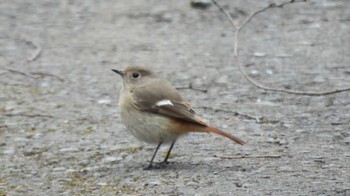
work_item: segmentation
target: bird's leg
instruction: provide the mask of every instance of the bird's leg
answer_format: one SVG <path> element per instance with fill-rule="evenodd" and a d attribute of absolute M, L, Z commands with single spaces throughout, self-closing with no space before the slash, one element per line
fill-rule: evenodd
<path fill-rule="evenodd" d="M 162 142 L 159 142 L 158 146 L 157 146 L 155 151 L 148 166 L 143 169 L 148 170 L 153 168 L 153 161 L 157 153 L 157 152 L 162 144 Z"/>
<path fill-rule="evenodd" d="M 175 139 L 171 144 L 171 145 L 163 162 L 161 163 L 164 164 L 168 164 L 169 163 L 168 160 L 169 157 L 172 149 L 176 141 Z"/>

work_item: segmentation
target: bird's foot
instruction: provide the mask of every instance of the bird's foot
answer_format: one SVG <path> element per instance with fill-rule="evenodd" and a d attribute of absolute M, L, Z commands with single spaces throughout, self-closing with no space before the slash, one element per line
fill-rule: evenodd
<path fill-rule="evenodd" d="M 162 169 L 166 167 L 167 165 L 172 164 L 174 163 L 172 162 L 165 161 L 161 162 L 151 163 L 146 167 L 145 166 L 144 170 L 161 169 Z"/>
<path fill-rule="evenodd" d="M 142 169 L 147 170 L 161 169 L 166 167 L 166 165 L 161 163 L 156 163 L 152 164 L 150 164 L 146 167 Z"/>

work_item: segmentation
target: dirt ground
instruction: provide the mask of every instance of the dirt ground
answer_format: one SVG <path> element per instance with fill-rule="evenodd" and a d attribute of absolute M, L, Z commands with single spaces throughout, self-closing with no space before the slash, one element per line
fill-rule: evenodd
<path fill-rule="evenodd" d="M 266 91 L 258 89 L 245 80 L 233 62 L 233 30 L 225 17 L 214 5 L 205 10 L 192 8 L 189 1 L 136 0 L 100 1 L 83 0 L 71 1 L 4 0 L 0 5 L 0 195 L 228 195 L 350 195 L 350 93 L 346 92 L 324 96 L 312 97 Z M 272 87 L 318 92 L 350 87 L 350 3 L 346 0 L 315 0 L 272 9 L 258 15 L 247 25 L 240 35 L 239 55 L 247 73 L 258 81 Z M 210 123 L 239 137 L 248 143 L 243 147 L 225 138 L 208 134 L 191 134 L 178 140 L 170 159 L 173 163 L 163 169 L 147 171 L 142 169 L 150 159 L 155 146 L 139 142 L 125 131 L 119 115 L 117 105 L 122 80 L 110 68 L 121 69 L 130 63 L 149 67 L 164 75 L 177 87 L 191 87 L 206 90 L 179 89 L 199 114 Z M 218 0 L 236 21 L 243 21 L 252 11 L 267 5 L 270 1 Z M 161 160 L 169 146 L 164 146 L 156 160 Z"/>

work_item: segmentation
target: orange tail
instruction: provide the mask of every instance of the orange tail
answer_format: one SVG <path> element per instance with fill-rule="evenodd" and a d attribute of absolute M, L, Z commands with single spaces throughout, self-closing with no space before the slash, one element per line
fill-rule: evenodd
<path fill-rule="evenodd" d="M 225 132 L 213 127 L 209 126 L 207 126 L 204 130 L 208 132 L 214 133 L 228 138 L 238 143 L 238 144 L 245 145 L 243 144 L 247 143 L 242 140 L 230 134 Z"/>

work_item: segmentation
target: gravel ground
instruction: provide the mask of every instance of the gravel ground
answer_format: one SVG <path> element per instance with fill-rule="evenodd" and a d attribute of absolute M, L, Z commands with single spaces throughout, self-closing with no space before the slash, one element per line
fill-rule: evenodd
<path fill-rule="evenodd" d="M 317 97 L 301 96 L 265 91 L 256 88 L 245 80 L 232 60 L 233 46 L 233 34 L 231 26 L 223 14 L 214 6 L 204 9 L 194 9 L 188 1 L 135 0 L 103 1 L 78 0 L 74 1 L 35 1 L 5 0 L 0 3 L 0 169 L 0 195 L 114 195 L 118 194 L 145 195 L 350 195 L 350 99 L 349 92 Z M 314 0 L 303 3 L 297 3 L 280 8 L 271 9 L 255 17 L 241 33 L 239 49 L 240 60 L 251 77 L 267 85 L 274 87 L 317 92 L 350 87 L 350 5 L 348 0 Z M 191 87 L 207 90 L 180 89 L 181 93 L 189 100 L 199 114 L 210 123 L 247 141 L 247 145 L 240 146 L 225 138 L 207 134 L 191 134 L 177 141 L 170 160 L 174 163 L 163 169 L 147 171 L 142 170 L 151 156 L 155 147 L 138 141 L 126 133 L 120 119 L 117 106 L 121 80 L 110 68 L 124 68 L 128 63 L 147 66 L 166 76 L 177 87 Z M 235 20 L 242 21 L 253 11 L 267 5 L 268 1 L 219 0 L 221 4 L 230 12 Z M 167 149 L 166 145 L 156 160 L 161 160 Z"/>

